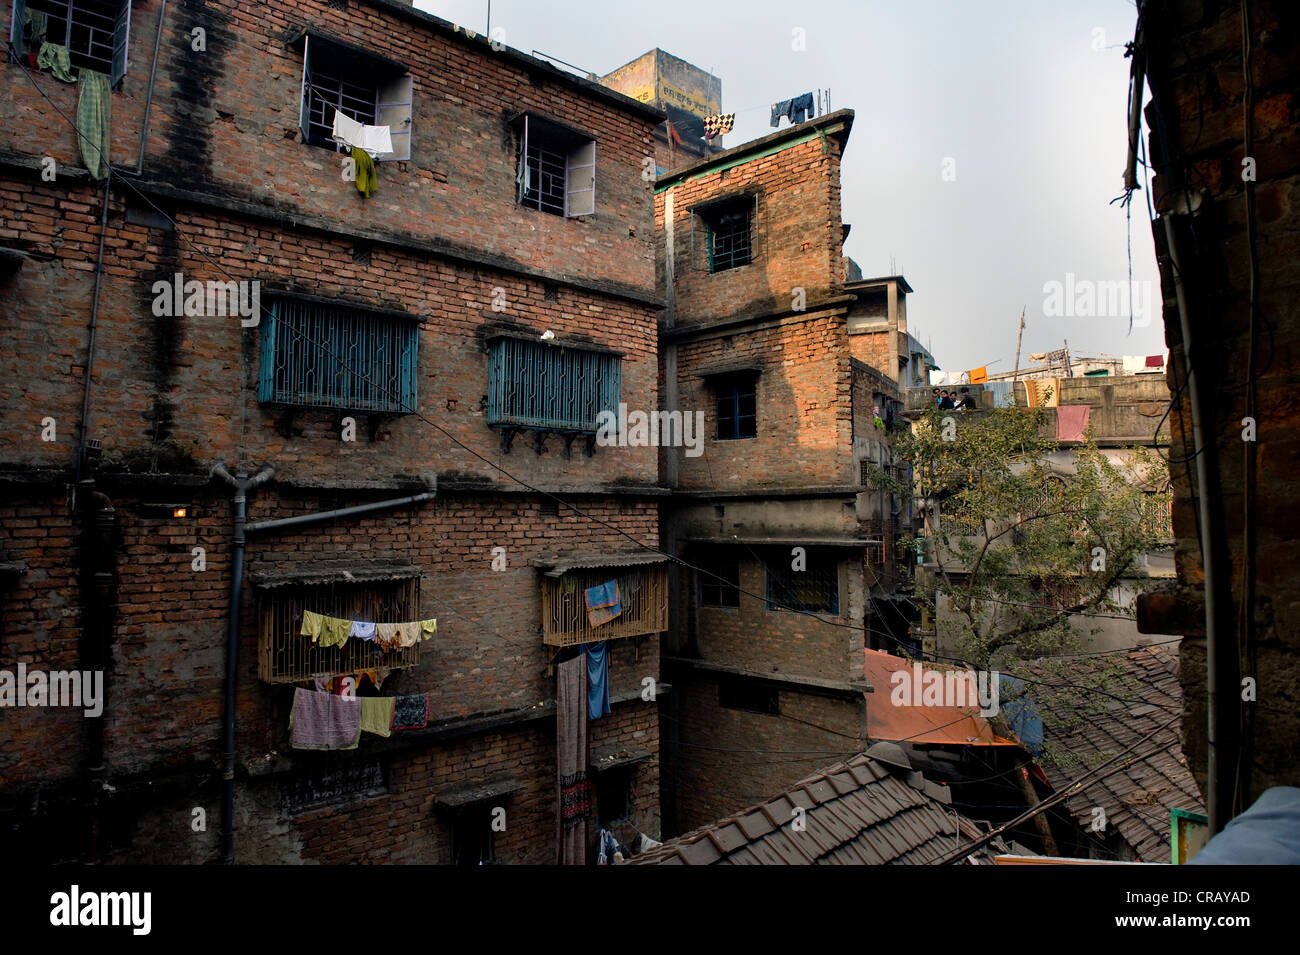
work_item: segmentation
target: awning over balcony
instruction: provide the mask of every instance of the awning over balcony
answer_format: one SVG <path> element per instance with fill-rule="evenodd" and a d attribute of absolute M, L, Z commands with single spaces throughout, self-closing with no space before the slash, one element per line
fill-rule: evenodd
<path fill-rule="evenodd" d="M 542 570 L 545 576 L 557 578 L 572 570 L 599 568 L 616 568 L 663 563 L 670 559 L 665 555 L 647 551 L 641 553 L 619 554 L 592 554 L 559 556 L 535 560 L 534 566 Z"/>

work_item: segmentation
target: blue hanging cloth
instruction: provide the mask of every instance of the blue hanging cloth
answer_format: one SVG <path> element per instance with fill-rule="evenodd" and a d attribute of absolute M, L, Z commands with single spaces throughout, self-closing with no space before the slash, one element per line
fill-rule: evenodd
<path fill-rule="evenodd" d="M 606 642 L 587 645 L 589 716 L 593 721 L 611 712 L 609 687 L 608 648 Z"/>

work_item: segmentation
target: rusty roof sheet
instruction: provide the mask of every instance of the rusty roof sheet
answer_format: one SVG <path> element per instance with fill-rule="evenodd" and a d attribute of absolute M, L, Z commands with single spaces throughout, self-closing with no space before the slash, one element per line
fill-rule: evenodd
<path fill-rule="evenodd" d="M 622 553 L 562 555 L 534 560 L 534 566 L 544 572 L 546 576 L 559 577 L 570 570 L 635 566 L 661 563 L 670 559 L 667 555 L 649 551 L 635 553 Z"/>
<path fill-rule="evenodd" d="M 879 651 L 864 649 L 865 658 L 864 675 L 876 692 L 865 694 L 867 713 L 867 736 L 873 740 L 981 746 L 1019 745 L 1014 741 L 998 736 L 980 712 L 980 706 L 966 707 L 930 705 L 895 705 L 893 701 L 894 673 L 900 673 L 914 683 L 913 666 L 919 663 Z M 923 679 L 931 672 L 946 673 L 944 669 L 931 664 L 922 666 Z M 974 695 L 974 682 L 969 685 Z"/>
<path fill-rule="evenodd" d="M 930 864 L 963 844 L 967 844 L 981 831 L 976 824 L 955 814 L 923 791 L 928 781 L 921 779 L 910 785 L 903 770 L 896 774 L 862 753 L 802 780 L 765 802 L 679 837 L 629 860 L 627 864 L 839 865 Z M 977 861 L 990 863 L 997 850 L 987 847 L 974 853 Z"/>
<path fill-rule="evenodd" d="M 1135 649 L 1122 656 L 1118 668 L 1099 657 L 1071 659 L 1069 680 L 1078 683 L 1105 672 L 1105 698 L 1092 694 L 1087 708 L 1066 688 L 1060 675 L 1042 664 L 1027 664 L 1022 668 L 1041 682 L 1028 688 L 1044 719 L 1045 754 L 1039 761 L 1053 787 L 1061 789 L 1088 767 L 1126 750 L 1182 710 L 1178 645 L 1169 644 Z M 1094 807 L 1102 807 L 1108 821 L 1144 862 L 1169 861 L 1170 809 L 1205 813 L 1204 803 L 1181 748 L 1181 741 L 1176 724 L 1159 732 L 1141 748 L 1150 755 L 1134 763 L 1124 771 L 1090 784 L 1065 802 L 1081 828 L 1090 829 Z M 1069 725 L 1056 716 L 1065 707 L 1078 716 Z"/>

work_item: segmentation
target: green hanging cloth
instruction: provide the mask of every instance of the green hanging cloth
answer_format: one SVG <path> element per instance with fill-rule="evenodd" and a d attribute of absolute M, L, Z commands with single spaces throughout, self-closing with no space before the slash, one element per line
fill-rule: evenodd
<path fill-rule="evenodd" d="M 37 58 L 37 64 L 40 69 L 49 71 L 52 75 L 63 82 L 72 83 L 77 82 L 77 78 L 71 71 L 70 54 L 66 47 L 42 41 Z"/>
<path fill-rule="evenodd" d="M 80 152 L 83 162 L 93 178 L 99 180 L 108 175 L 109 167 L 111 100 L 111 89 L 109 77 L 101 73 L 82 69 L 79 82 L 79 96 L 76 121 Z"/>
<path fill-rule="evenodd" d="M 24 14 L 24 28 L 22 34 L 19 53 L 39 53 L 40 47 L 45 44 L 47 33 L 47 13 L 25 9 Z"/>
<path fill-rule="evenodd" d="M 364 197 L 369 198 L 377 191 L 377 172 L 373 159 L 365 150 L 353 145 L 351 155 L 354 162 L 355 184 L 358 191 Z"/>

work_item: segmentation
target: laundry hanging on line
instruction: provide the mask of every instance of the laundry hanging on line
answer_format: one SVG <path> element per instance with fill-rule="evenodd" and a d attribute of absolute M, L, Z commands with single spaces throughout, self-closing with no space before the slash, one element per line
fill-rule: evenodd
<path fill-rule="evenodd" d="M 336 109 L 334 114 L 332 130 L 332 138 L 340 144 L 365 150 L 372 158 L 393 153 L 391 138 L 391 126 L 368 125 L 357 121 Z"/>
<path fill-rule="evenodd" d="M 392 650 L 413 646 L 421 640 L 428 640 L 436 631 L 436 618 L 397 623 L 376 623 L 365 621 L 352 621 L 304 610 L 300 635 L 311 637 L 314 643 L 323 648 L 342 646 L 350 636 L 367 642 L 372 639 L 381 649 Z M 373 633 L 373 638 L 363 635 L 367 633 Z"/>
<path fill-rule="evenodd" d="M 613 619 L 623 612 L 617 580 L 610 580 L 585 590 L 585 596 L 590 626 L 596 627 Z"/>
<path fill-rule="evenodd" d="M 730 113 L 707 116 L 703 121 L 705 140 L 711 140 L 716 137 L 731 132 L 734 127 L 735 113 Z"/>
<path fill-rule="evenodd" d="M 813 94 L 809 92 L 787 100 L 783 100 L 773 104 L 771 110 L 770 123 L 771 127 L 778 127 L 782 117 L 787 118 L 792 125 L 806 120 L 814 105 Z"/>

